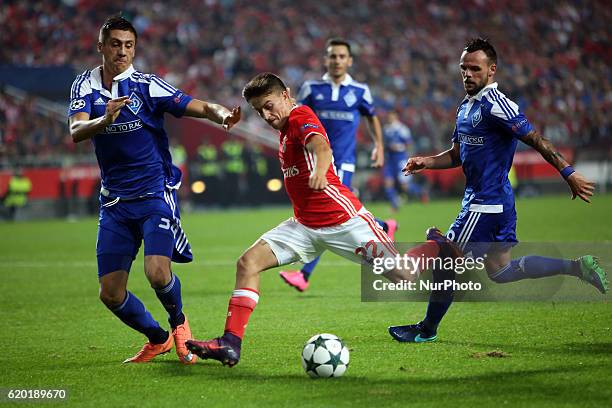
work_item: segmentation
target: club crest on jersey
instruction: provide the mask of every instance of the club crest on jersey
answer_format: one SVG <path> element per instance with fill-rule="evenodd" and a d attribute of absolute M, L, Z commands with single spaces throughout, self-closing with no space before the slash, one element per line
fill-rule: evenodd
<path fill-rule="evenodd" d="M 86 103 L 83 99 L 76 99 L 72 101 L 70 105 L 70 109 L 74 111 L 79 110 L 85 107 Z"/>
<path fill-rule="evenodd" d="M 137 115 L 141 108 L 143 104 L 142 100 L 133 92 L 132 92 L 129 97 L 129 98 L 132 102 L 128 105 L 127 106 L 130 111 L 135 115 Z"/>
<path fill-rule="evenodd" d="M 349 91 L 343 98 L 347 106 L 350 107 L 353 105 L 357 102 L 357 98 L 354 93 L 353 90 L 349 90 Z"/>
<path fill-rule="evenodd" d="M 482 118 L 481 108 L 480 105 L 474 114 L 473 113 L 472 120 L 472 125 L 474 128 L 481 122 Z"/>

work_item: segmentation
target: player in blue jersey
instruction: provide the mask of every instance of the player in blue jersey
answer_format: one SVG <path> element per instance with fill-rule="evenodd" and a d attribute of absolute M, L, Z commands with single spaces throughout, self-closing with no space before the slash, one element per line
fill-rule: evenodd
<path fill-rule="evenodd" d="M 402 170 L 406 164 L 408 159 L 409 151 L 413 143 L 410 128 L 401 122 L 397 113 L 392 111 L 387 114 L 387 122 L 383 129 L 383 133 L 385 156 L 385 161 L 383 169 L 385 194 L 390 202 L 393 210 L 396 211 L 399 209 L 399 196 L 395 185 L 398 185 L 404 193 L 408 194 L 408 177 L 404 177 Z"/>
<path fill-rule="evenodd" d="M 131 23 L 123 18 L 115 16 L 108 19 L 101 28 L 97 48 L 102 57 L 102 65 L 78 76 L 71 87 L 69 112 L 70 132 L 74 143 L 92 139 L 101 174 L 100 210 L 96 253 L 100 286 L 100 299 L 122 322 L 146 336 L 149 340 L 140 351 L 124 362 L 146 362 L 158 355 L 170 351 L 175 343 L 177 356 L 185 364 L 195 364 L 195 357 L 185 348 L 185 341 L 192 337 L 188 322 L 182 310 L 181 285 L 179 278 L 171 272 L 171 262 L 190 262 L 192 258 L 191 249 L 180 222 L 176 192 L 181 182 L 181 171 L 172 164 L 167 134 L 164 129 L 164 113 L 168 112 L 177 117 L 186 116 L 206 118 L 230 129 L 240 118 L 240 108 L 230 111 L 222 106 L 195 99 L 154 75 L 137 72 L 132 66 L 137 42 L 137 33 Z M 128 273 L 142 241 L 144 241 L 144 273 L 168 314 L 172 335 L 163 329 L 134 294 L 127 290 Z"/>
<path fill-rule="evenodd" d="M 333 38 L 327 41 L 324 62 L 327 72 L 320 81 L 306 81 L 300 89 L 297 99 L 300 104 L 309 106 L 316 114 L 327 131 L 332 149 L 335 169 L 342 183 L 350 188 L 356 162 L 356 138 L 361 116 L 365 117 L 369 132 L 374 142 L 374 148 L 371 155 L 372 167 L 379 168 L 384 165 L 384 148 L 380 121 L 376 115 L 372 95 L 367 85 L 356 81 L 347 73 L 353 62 L 350 43 L 342 39 Z M 286 283 L 300 291 L 306 290 L 309 284 L 309 278 L 320 259 L 319 257 L 304 266 L 300 271 L 281 271 L 280 276 Z M 395 220 L 384 221 L 377 219 L 378 223 L 393 240 L 397 224 Z"/>
<path fill-rule="evenodd" d="M 485 265 L 489 278 L 498 283 L 504 283 L 556 275 L 571 275 L 591 284 L 602 293 L 608 292 L 607 276 L 593 256 L 587 255 L 574 260 L 556 259 L 532 255 L 511 259 L 511 248 L 518 242 L 516 236 L 516 215 L 513 191 L 508 178 L 518 140 L 528 144 L 540 153 L 544 159 L 556 168 L 569 185 L 573 200 L 577 197 L 589 203 L 595 186 L 573 169 L 552 144 L 535 130 L 516 104 L 499 91 L 495 79 L 497 56 L 494 48 L 488 41 L 479 38 L 468 41 L 460 59 L 460 67 L 466 96 L 457 110 L 456 124 L 450 149 L 435 156 L 410 158 L 404 170 L 411 175 L 425 169 L 442 169 L 462 166 L 466 179 L 466 186 L 461 211 L 445 237 L 436 229 L 428 229 L 428 238 L 448 245 L 449 240 L 467 256 L 482 257 L 486 252 Z M 432 291 L 424 320 L 416 324 L 390 327 L 389 332 L 394 339 L 403 342 L 425 342 L 437 339 L 437 327 L 453 301 L 452 289 Z M 454 272 L 433 269 L 434 282 L 454 278 Z"/>

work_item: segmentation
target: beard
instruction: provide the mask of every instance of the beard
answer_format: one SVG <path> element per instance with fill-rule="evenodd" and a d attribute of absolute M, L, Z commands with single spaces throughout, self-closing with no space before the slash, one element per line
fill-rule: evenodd
<path fill-rule="evenodd" d="M 479 83 L 472 82 L 468 84 L 464 83 L 464 89 L 469 96 L 472 96 L 477 94 L 485 87 L 486 83 L 484 82 L 479 84 Z M 467 85 L 471 86 L 468 89 Z"/>

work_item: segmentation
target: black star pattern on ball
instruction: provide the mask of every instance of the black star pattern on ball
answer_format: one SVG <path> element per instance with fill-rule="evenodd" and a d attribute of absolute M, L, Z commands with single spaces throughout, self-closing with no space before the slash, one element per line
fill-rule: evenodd
<path fill-rule="evenodd" d="M 329 364 L 332 365 L 333 369 L 334 372 L 340 364 L 342 364 L 340 359 L 341 355 L 340 353 L 336 354 L 334 354 L 330 353 L 330 360 L 325 363 L 325 364 Z"/>
<path fill-rule="evenodd" d="M 326 348 L 325 345 L 326 339 L 325 339 L 321 336 L 317 337 L 312 343 L 315 347 L 315 351 L 318 347 L 322 347 Z"/>
<path fill-rule="evenodd" d="M 314 352 L 313 355 L 307 360 L 305 360 L 306 364 L 306 371 L 308 372 L 312 372 L 316 374 L 316 368 L 320 365 L 314 362 Z"/>

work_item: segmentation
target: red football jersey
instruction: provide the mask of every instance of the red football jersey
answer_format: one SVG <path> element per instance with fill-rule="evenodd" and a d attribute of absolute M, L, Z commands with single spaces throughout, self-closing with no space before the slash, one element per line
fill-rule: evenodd
<path fill-rule="evenodd" d="M 316 134 L 321 134 L 329 144 L 326 132 L 318 118 L 308 106 L 300 106 L 292 109 L 287 122 L 280 134 L 279 157 L 284 178 L 285 187 L 293 206 L 295 218 L 303 225 L 313 228 L 319 228 L 342 224 L 357 214 L 363 206 L 347 187 L 343 185 L 336 174 L 332 163 L 329 168 L 326 175 L 329 184 L 323 191 L 316 191 L 310 188 L 308 184 L 310 175 L 315 170 L 315 156 L 305 148 L 310 137 Z"/>

